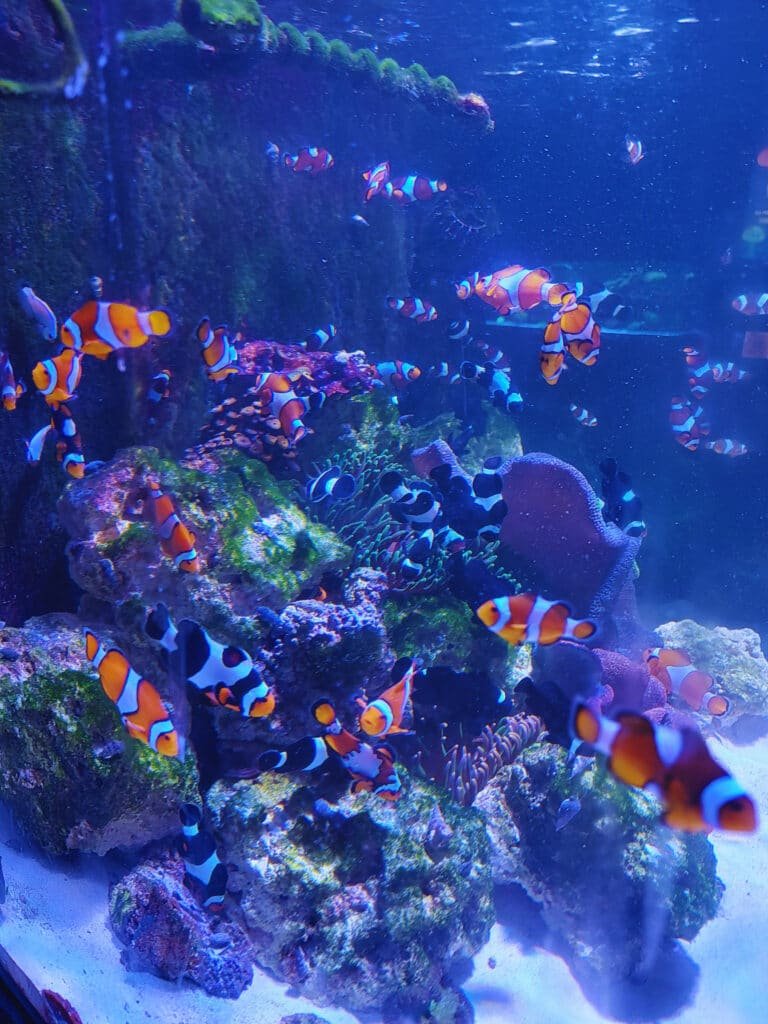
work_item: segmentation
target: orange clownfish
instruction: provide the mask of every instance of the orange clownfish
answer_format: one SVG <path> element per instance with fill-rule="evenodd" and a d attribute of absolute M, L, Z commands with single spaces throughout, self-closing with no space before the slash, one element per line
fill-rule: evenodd
<path fill-rule="evenodd" d="M 497 311 L 500 315 L 505 316 L 514 311 L 529 310 L 545 301 L 554 306 L 558 306 L 569 289 L 565 285 L 552 283 L 550 273 L 543 268 L 531 270 L 518 265 L 511 265 L 479 279 L 474 283 L 474 293 Z"/>
<path fill-rule="evenodd" d="M 149 517 L 160 535 L 161 548 L 180 570 L 187 573 L 199 573 L 201 568 L 198 554 L 195 547 L 195 536 L 180 520 L 170 497 L 166 495 L 156 481 L 150 479 L 148 483 L 149 493 Z"/>
<path fill-rule="evenodd" d="M 312 431 L 303 423 L 303 416 L 307 411 L 307 404 L 295 394 L 291 378 L 286 373 L 270 372 L 263 372 L 257 379 L 252 391 L 261 412 L 268 417 L 267 426 L 279 430 L 289 442 L 296 443 Z"/>
<path fill-rule="evenodd" d="M 558 322 L 569 353 L 576 361 L 591 367 L 597 362 L 600 346 L 600 328 L 593 318 L 591 308 L 586 302 L 578 300 L 574 292 L 569 292 L 563 296 L 561 308 L 555 313 L 554 321 Z"/>
<path fill-rule="evenodd" d="M 544 339 L 540 347 L 540 373 L 547 384 L 553 386 L 557 384 L 564 368 L 565 349 L 559 324 L 551 323 L 545 328 Z"/>
<path fill-rule="evenodd" d="M 16 381 L 9 355 L 5 352 L 0 352 L 0 395 L 3 407 L 7 411 L 11 411 L 15 410 L 18 398 L 26 390 L 23 384 Z"/>
<path fill-rule="evenodd" d="M 82 373 L 81 362 L 81 355 L 73 350 L 65 350 L 57 356 L 37 363 L 32 371 L 33 382 L 44 398 L 47 404 L 55 408 L 59 403 L 68 401 L 72 398 L 80 382 Z"/>
<path fill-rule="evenodd" d="M 712 676 L 696 668 L 683 650 L 660 648 L 645 650 L 643 657 L 651 674 L 663 684 L 668 694 L 676 694 L 692 709 L 698 711 L 704 709 L 713 716 L 720 717 L 728 712 L 730 705 L 727 698 L 713 691 L 714 681 Z"/>
<path fill-rule="evenodd" d="M 408 732 L 402 726 L 403 719 L 410 710 L 410 703 L 417 662 L 409 658 L 402 658 L 395 663 L 392 670 L 392 678 L 396 680 L 395 684 L 384 691 L 374 700 L 366 705 L 362 700 L 358 702 L 363 708 L 359 720 L 361 730 L 366 734 L 377 739 L 387 735 Z"/>
<path fill-rule="evenodd" d="M 751 450 L 742 442 L 732 439 L 720 438 L 704 444 L 705 449 L 719 455 L 723 455 L 734 458 L 749 454 Z"/>
<path fill-rule="evenodd" d="M 97 302 L 92 300 L 85 303 L 61 327 L 61 342 L 67 348 L 104 360 L 113 352 L 141 347 L 153 336 L 163 337 L 170 333 L 172 323 L 166 311 L 156 310 L 143 312 L 129 305 L 118 303 Z"/>
<path fill-rule="evenodd" d="M 368 184 L 364 196 L 365 202 L 369 202 L 374 196 L 380 193 L 384 190 L 390 179 L 391 170 L 389 161 L 383 161 L 374 167 L 367 170 L 362 174 L 363 180 Z"/>
<path fill-rule="evenodd" d="M 117 707 L 124 726 L 132 737 L 144 743 L 157 753 L 182 759 L 184 755 L 184 744 L 170 718 L 166 707 L 155 687 L 132 668 L 125 655 L 117 648 L 106 649 L 91 631 L 84 629 L 87 658 L 97 670 L 104 693 Z"/>
<path fill-rule="evenodd" d="M 354 780 L 351 787 L 351 793 L 371 792 L 389 801 L 397 800 L 402 794 L 402 784 L 394 768 L 394 755 L 387 745 L 372 746 L 345 730 L 338 720 L 334 707 L 324 699 L 313 706 L 312 713 L 316 720 L 325 730 L 323 738 L 328 748 L 337 755 Z"/>
<path fill-rule="evenodd" d="M 229 376 L 239 372 L 237 365 L 238 355 L 235 343 L 240 335 L 231 340 L 227 327 L 223 325 L 213 329 L 209 318 L 205 317 L 199 323 L 196 330 L 196 335 L 202 346 L 202 358 L 205 365 L 208 379 L 218 382 L 224 380 Z"/>
<path fill-rule="evenodd" d="M 751 833 L 757 829 L 757 811 L 752 799 L 738 782 L 712 757 L 702 736 L 695 729 L 655 725 L 640 714 L 630 712 L 620 713 L 614 721 L 596 713 L 584 702 L 576 702 L 572 717 L 571 730 L 574 737 L 589 744 L 608 758 L 608 768 L 617 779 L 625 784 L 646 790 L 660 799 L 664 804 L 663 820 L 668 826 L 687 832 L 708 832 L 716 828 L 728 831 Z"/>
<path fill-rule="evenodd" d="M 477 609 L 476 614 L 487 627 L 512 645 L 519 645 L 527 642 L 544 645 L 549 645 L 563 639 L 585 641 L 595 636 L 597 626 L 590 619 L 578 620 L 570 617 L 570 608 L 565 602 L 552 602 L 533 594 L 526 593 L 513 596 L 496 598 L 485 602 Z"/>

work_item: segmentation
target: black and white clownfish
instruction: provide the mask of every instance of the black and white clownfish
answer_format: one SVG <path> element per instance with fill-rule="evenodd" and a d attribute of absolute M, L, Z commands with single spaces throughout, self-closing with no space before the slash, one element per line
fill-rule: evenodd
<path fill-rule="evenodd" d="M 602 513 L 606 522 L 612 522 L 630 537 L 644 537 L 647 533 L 646 524 L 642 517 L 642 502 L 634 490 L 629 476 L 619 469 L 616 459 L 608 458 L 600 462 L 601 480 L 601 490 L 603 502 Z"/>
<path fill-rule="evenodd" d="M 620 782 L 646 790 L 663 803 L 663 821 L 671 827 L 686 832 L 708 832 L 714 829 L 750 833 L 757 829 L 757 812 L 754 802 L 744 789 L 712 756 L 703 737 L 694 729 L 685 727 L 679 729 L 654 724 L 640 714 L 627 711 L 609 719 L 596 712 L 586 703 L 578 701 L 574 704 L 571 723 L 572 735 L 607 757 L 609 770 Z"/>
<path fill-rule="evenodd" d="M 271 714 L 275 706 L 275 695 L 259 674 L 249 654 L 235 645 L 223 645 L 212 639 L 205 629 L 192 619 L 183 619 L 174 625 L 167 607 L 161 603 L 149 612 L 145 624 L 145 633 L 168 652 L 170 670 L 201 694 L 210 704 L 236 711 L 245 718 L 261 718 Z"/>
<path fill-rule="evenodd" d="M 201 807 L 192 803 L 183 803 L 179 809 L 182 831 L 178 846 L 185 865 L 186 876 L 191 882 L 190 888 L 200 888 L 203 907 L 215 913 L 222 911 L 227 882 L 227 870 L 224 864 L 220 861 L 213 836 L 202 827 L 203 817 Z"/>

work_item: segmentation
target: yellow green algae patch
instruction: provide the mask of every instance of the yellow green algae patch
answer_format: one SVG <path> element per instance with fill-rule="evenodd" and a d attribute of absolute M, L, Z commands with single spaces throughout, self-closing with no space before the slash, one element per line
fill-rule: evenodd
<path fill-rule="evenodd" d="M 251 58 L 267 55 L 362 78 L 386 91 L 417 99 L 429 105 L 448 108 L 471 117 L 488 129 L 494 126 L 485 99 L 475 93 L 461 94 L 451 80 L 445 76 L 432 77 L 422 65 L 416 63 L 405 69 L 391 58 L 380 59 L 369 49 L 354 50 L 341 39 L 328 39 L 315 30 L 302 31 L 288 22 L 277 24 L 271 20 L 256 0 L 180 0 L 177 23 L 122 34 L 121 40 L 125 56 L 137 67 L 145 65 L 145 55 L 157 59 L 164 46 L 170 50 L 188 49 L 186 38 L 173 26 L 179 25 L 189 38 L 209 49 L 211 58 L 223 55 L 230 65 L 233 58 Z M 164 73 L 170 70 L 163 61 Z M 185 62 L 184 73 L 190 71 Z"/>
<path fill-rule="evenodd" d="M 57 32 L 64 44 L 64 55 L 63 64 L 59 73 L 50 78 L 37 81 L 0 78 L 0 95 L 11 96 L 39 96 L 61 94 L 68 99 L 77 98 L 82 92 L 88 75 L 89 65 L 82 48 L 71 16 L 63 0 L 44 0 L 44 4 L 51 17 Z"/>

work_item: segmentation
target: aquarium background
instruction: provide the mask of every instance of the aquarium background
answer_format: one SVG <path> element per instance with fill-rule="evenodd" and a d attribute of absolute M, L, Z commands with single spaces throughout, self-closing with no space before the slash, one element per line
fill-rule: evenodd
<path fill-rule="evenodd" d="M 72 779 L 84 741 L 103 816 L 116 791 L 104 790 L 101 757 L 111 722 L 81 714 L 89 699 L 74 638 L 83 622 L 97 623 L 149 673 L 163 671 L 139 627 L 145 604 L 167 599 L 242 645 L 269 651 L 287 733 L 296 740 L 324 686 L 384 685 L 384 653 L 372 668 L 360 651 L 373 643 L 363 627 L 346 656 L 306 654 L 297 631 L 289 669 L 275 621 L 314 583 L 313 559 L 350 575 L 324 520 L 301 498 L 304 479 L 332 456 L 345 429 L 372 463 L 390 442 L 409 449 L 473 426 L 468 465 L 487 455 L 544 452 L 575 466 L 599 494 L 601 460 L 615 457 L 640 496 L 648 532 L 636 560 L 635 596 L 644 628 L 692 618 L 703 630 L 664 634 L 693 645 L 719 683 L 740 688 L 739 722 L 713 729 L 715 752 L 753 789 L 763 783 L 766 670 L 758 641 L 768 642 L 768 581 L 765 567 L 766 361 L 742 356 L 745 330 L 768 331 L 768 317 L 745 318 L 731 308 L 737 293 L 768 291 L 768 249 L 764 246 L 768 183 L 755 158 L 768 144 L 768 6 L 751 0 L 730 8 L 702 2 L 471 3 L 464 1 L 256 3 L 251 0 L 53 2 L 0 4 L 0 344 L 29 390 L 13 413 L 0 412 L 0 622 L 0 681 L 23 709 L 21 729 L 0 709 L 9 899 L 0 935 L 37 986 L 45 988 L 64 919 L 46 923 L 39 944 L 17 903 L 26 871 L 36 894 L 59 888 L 84 907 L 76 935 L 92 960 L 103 957 L 131 1022 L 145 994 L 150 1020 L 282 1020 L 293 1007 L 348 1024 L 353 1010 L 384 1020 L 495 1022 L 515 1014 L 515 992 L 533 1020 L 548 1020 L 551 990 L 579 1001 L 572 1020 L 708 1020 L 718 975 L 748 979 L 716 1004 L 725 1021 L 760 1020 L 762 953 L 746 966 L 731 932 L 695 939 L 722 899 L 731 922 L 757 892 L 739 928 L 758 928 L 765 836 L 743 844 L 698 836 L 687 845 L 659 826 L 649 800 L 601 791 L 607 772 L 592 769 L 575 823 L 553 831 L 571 768 L 534 745 L 512 771 L 508 800 L 517 828 L 535 834 L 544 816 L 553 846 L 521 843 L 536 870 L 519 886 L 489 869 L 473 891 L 460 874 L 482 844 L 481 829 L 447 816 L 462 845 L 440 879 L 446 891 L 481 908 L 461 922 L 464 954 L 494 920 L 491 953 L 457 957 L 445 986 L 458 1001 L 403 1010 L 407 986 L 391 931 L 353 953 L 384 972 L 367 983 L 380 1001 L 367 1011 L 336 987 L 326 1006 L 314 988 L 304 1000 L 301 956 L 269 951 L 262 1016 L 252 1016 L 258 978 L 239 1001 L 199 1001 L 188 977 L 178 995 L 151 973 L 124 972 L 113 932 L 88 949 L 88 927 L 101 934 L 116 884 L 139 862 L 142 846 L 67 830 L 47 831 L 52 767 L 25 761 L 51 734 L 44 710 L 66 691 L 66 720 L 99 731 L 99 742 L 72 728 L 52 760 Z M 526 406 L 506 419 L 470 384 L 435 387 L 426 374 L 397 400 L 326 406 L 296 468 L 252 463 L 219 477 L 189 459 L 212 409 L 233 389 L 204 380 L 195 328 L 203 315 L 238 327 L 245 338 L 289 341 L 332 321 L 345 348 L 362 350 L 372 363 L 401 358 L 425 368 L 461 358 L 446 326 L 460 317 L 506 354 Z M 33 366 L 53 353 L 18 305 L 19 288 L 31 284 L 63 320 L 87 298 L 92 277 L 102 278 L 105 298 L 172 312 L 173 335 L 129 354 L 126 370 L 90 358 L 73 409 L 89 460 L 105 461 L 111 483 L 148 461 L 205 525 L 226 509 L 217 556 L 230 575 L 187 595 L 170 576 L 136 575 L 112 585 L 102 559 L 127 573 L 98 476 L 69 485 L 51 454 L 31 467 L 23 445 L 46 420 L 31 380 Z M 549 309 L 501 319 L 477 300 L 457 301 L 453 282 L 512 263 L 550 268 L 554 280 L 600 282 L 629 299 L 632 317 L 603 324 L 601 361 L 589 371 L 572 363 L 555 389 L 539 376 L 538 350 Z M 457 670 L 489 669 L 507 684 L 528 673 L 434 597 L 416 592 L 377 611 L 387 654 L 401 646 Z M 252 730 L 217 718 L 198 724 L 196 773 L 156 777 L 149 759 L 138 776 L 152 791 L 150 850 L 169 849 L 177 827 L 176 802 L 252 766 Z M 694 343 L 749 370 L 750 384 L 712 389 L 705 402 L 717 436 L 742 440 L 751 452 L 738 460 L 690 452 L 675 443 L 668 421 L 670 397 L 686 389 L 682 347 Z M 362 171 L 382 160 L 449 182 L 447 195 L 404 209 L 362 199 Z M 601 847 L 587 844 L 591 826 L 632 850 L 625 901 L 616 908 L 589 905 L 577 876 L 599 877 Z M 286 152 L 321 144 L 335 156 L 332 171 L 310 180 L 273 165 L 264 154 L 270 140 Z M 374 54 L 364 70 L 343 46 L 271 42 L 264 17 Z M 173 373 L 172 411 L 157 429 L 148 424 L 147 381 L 163 366 Z M 248 814 L 269 816 L 271 798 L 318 825 L 321 815 L 307 797 L 255 788 Z M 436 323 L 418 324 L 392 315 L 387 296 L 426 296 L 440 311 Z M 105 1019 L 92 974 L 84 986 L 57 985 L 79 1006 L 84 1024 Z M 208 821 L 231 838 L 236 813 L 224 794 L 207 805 Z M 405 87 L 377 61 L 426 67 L 432 82 Z M 418 830 L 431 812 L 428 798 L 399 816 L 393 832 Z M 535 880 L 562 894 L 554 918 L 540 918 Z M 142 525 L 130 535 L 129 561 L 154 550 Z M 583 431 L 567 410 L 572 402 L 598 416 L 599 428 Z M 625 135 L 641 138 L 646 157 L 635 167 L 626 162 Z M 82 53 L 90 66 L 81 91 L 64 98 Z M 456 98 L 481 93 L 494 123 Z M 79 827 L 93 809 L 66 790 Z M 362 586 L 345 592 L 342 606 L 373 600 Z M 358 878 L 347 867 L 337 899 L 347 899 Z M 37 704 L 22 688 L 45 677 Z M 281 737 L 269 724 L 257 750 Z M 54 860 L 49 876 L 40 870 L 40 849 Z M 352 526 L 343 538 L 376 545 Z M 709 626 L 758 634 L 708 634 Z M 314 839 L 300 853 L 311 862 Z"/>

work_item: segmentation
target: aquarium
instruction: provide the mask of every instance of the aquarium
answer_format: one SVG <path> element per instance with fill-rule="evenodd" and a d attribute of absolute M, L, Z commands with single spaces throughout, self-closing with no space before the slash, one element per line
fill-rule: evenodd
<path fill-rule="evenodd" d="M 768 486 L 768 101 L 766 4 L 647 0 L 474 4 L 466 0 L 6 0 L 0 17 L 0 1024 L 598 1024 L 602 1021 L 759 1024 L 768 1001 L 768 660 Z"/>

